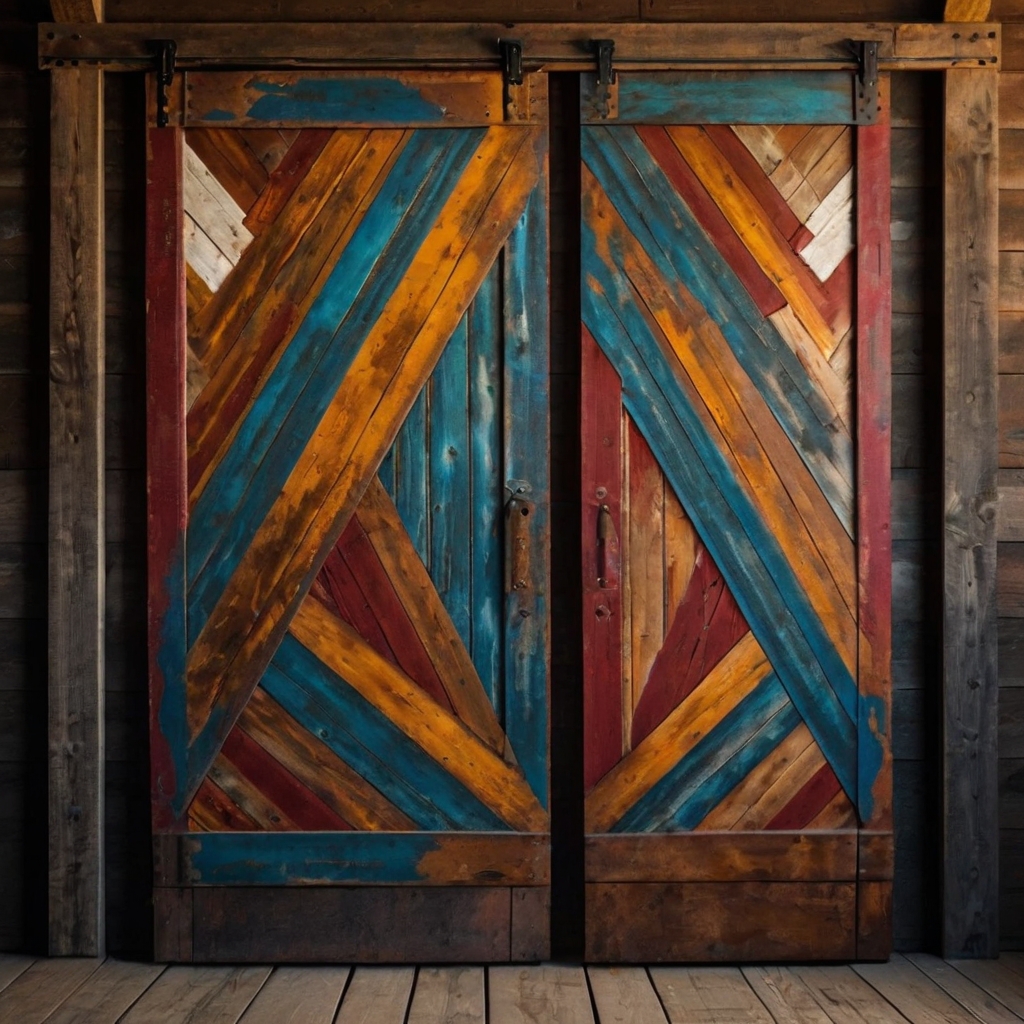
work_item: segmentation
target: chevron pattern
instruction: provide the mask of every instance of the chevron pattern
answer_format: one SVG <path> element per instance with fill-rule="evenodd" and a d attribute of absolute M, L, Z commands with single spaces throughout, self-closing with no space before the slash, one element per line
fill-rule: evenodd
<path fill-rule="evenodd" d="M 503 692 L 507 644 L 500 527 L 505 497 L 501 473 L 503 338 L 516 293 L 528 290 L 516 253 L 544 216 L 544 131 L 498 127 L 473 129 L 188 129 L 184 184 L 189 363 L 187 435 L 189 510 L 185 552 L 187 659 L 176 812 L 196 831 L 546 831 L 546 749 L 513 748 L 519 713 Z"/>
<path fill-rule="evenodd" d="M 621 412 L 621 437 L 622 742 L 588 758 L 587 833 L 699 830 L 823 829 L 854 828 L 869 796 L 858 792 L 857 575 L 852 429 L 853 170 L 851 129 L 841 126 L 592 126 L 582 128 L 584 399 Z"/>

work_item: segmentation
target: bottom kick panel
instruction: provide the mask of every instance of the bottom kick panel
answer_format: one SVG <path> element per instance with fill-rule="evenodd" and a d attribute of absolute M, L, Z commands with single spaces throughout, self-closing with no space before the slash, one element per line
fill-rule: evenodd
<path fill-rule="evenodd" d="M 155 949 L 158 960 L 177 962 L 308 962 L 388 963 L 407 962 L 506 962 L 542 960 L 550 956 L 549 921 L 550 893 L 549 887 L 378 887 L 249 887 L 156 889 Z"/>
<path fill-rule="evenodd" d="M 857 956 L 857 882 L 772 882 L 650 883 L 628 882 L 586 884 L 586 960 L 594 962 L 677 962 L 830 960 L 853 959 Z"/>

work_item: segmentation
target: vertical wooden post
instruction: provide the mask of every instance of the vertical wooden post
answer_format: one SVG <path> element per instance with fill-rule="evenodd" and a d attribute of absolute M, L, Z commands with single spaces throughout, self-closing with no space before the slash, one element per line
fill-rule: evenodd
<path fill-rule="evenodd" d="M 944 744 L 943 955 L 954 957 L 986 957 L 998 954 L 997 649 L 996 595 L 997 407 L 998 167 L 997 73 L 993 70 L 951 70 L 945 73 L 944 201 L 944 643 Z"/>
<path fill-rule="evenodd" d="M 54 955 L 104 955 L 104 733 L 103 710 L 104 656 L 104 325 L 103 72 L 92 68 L 61 68 L 51 75 L 51 186 L 49 614 L 49 952 Z"/>

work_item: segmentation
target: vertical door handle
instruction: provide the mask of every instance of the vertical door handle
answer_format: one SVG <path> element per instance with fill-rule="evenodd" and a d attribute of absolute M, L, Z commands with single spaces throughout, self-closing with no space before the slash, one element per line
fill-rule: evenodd
<path fill-rule="evenodd" d="M 512 497 L 506 505 L 506 592 L 520 591 L 530 588 L 530 523 L 534 510 L 534 504 L 519 497 Z"/>
<path fill-rule="evenodd" d="M 599 586 L 606 589 L 616 589 L 619 584 L 620 567 L 619 544 L 614 519 L 610 508 L 606 503 L 598 507 L 597 538 L 597 556 L 598 560 L 597 571 Z"/>

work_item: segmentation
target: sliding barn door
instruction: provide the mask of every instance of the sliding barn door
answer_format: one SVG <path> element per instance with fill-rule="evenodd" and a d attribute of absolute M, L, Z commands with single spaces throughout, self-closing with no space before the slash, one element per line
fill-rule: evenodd
<path fill-rule="evenodd" d="M 889 714 L 888 353 L 889 306 L 887 82 L 882 83 L 873 125 L 852 125 L 859 82 L 850 72 L 621 74 L 610 88 L 585 75 L 582 88 L 582 355 L 587 957 L 599 961 L 835 959 L 887 955 L 891 874 Z"/>
<path fill-rule="evenodd" d="M 152 745 L 158 958 L 186 960 L 508 960 L 545 956 L 549 867 L 547 748 L 547 171 L 544 79 L 534 76 L 504 93 L 500 74 L 311 74 L 188 73 L 175 79 L 168 127 L 149 130 L 149 410 Z"/>

